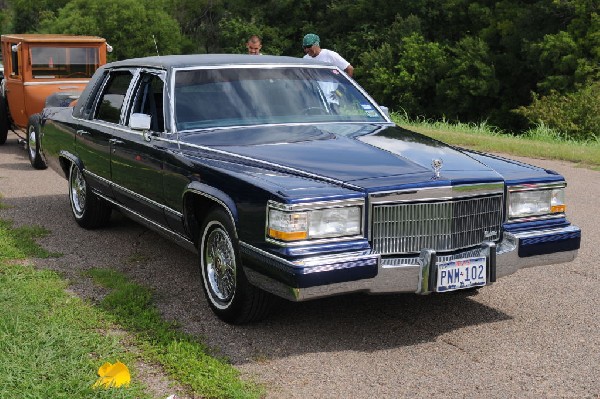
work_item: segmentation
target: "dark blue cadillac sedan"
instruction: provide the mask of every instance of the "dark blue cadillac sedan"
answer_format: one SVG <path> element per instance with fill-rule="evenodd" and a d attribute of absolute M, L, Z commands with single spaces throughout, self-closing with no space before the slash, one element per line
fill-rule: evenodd
<path fill-rule="evenodd" d="M 364 90 L 336 67 L 296 58 L 264 56 L 194 55 L 141 58 L 108 64 L 97 71 L 74 107 L 44 109 L 41 134 L 42 155 L 48 164 L 68 179 L 72 214 L 82 228 L 94 228 L 107 223 L 114 208 L 197 253 L 207 301 L 218 317 L 233 324 L 264 318 L 275 295 L 297 301 L 353 292 L 382 293 L 411 292 L 421 294 L 477 289 L 525 267 L 572 261 L 578 252 L 581 232 L 565 218 L 565 180 L 560 174 L 515 161 L 453 147 L 396 126 Z"/>

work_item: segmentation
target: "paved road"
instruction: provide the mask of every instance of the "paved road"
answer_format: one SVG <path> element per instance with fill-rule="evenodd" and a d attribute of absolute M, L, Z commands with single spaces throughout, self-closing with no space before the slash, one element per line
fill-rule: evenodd
<path fill-rule="evenodd" d="M 562 173 L 568 180 L 568 217 L 583 229 L 583 243 L 577 260 L 571 263 L 523 270 L 484 289 L 477 295 L 469 297 L 461 295 L 418 296 L 412 295 L 377 296 L 355 295 L 298 304 L 284 303 L 276 314 L 261 324 L 234 328 L 219 321 L 211 313 L 201 292 L 196 261 L 191 254 L 117 214 L 113 216 L 111 226 L 95 232 L 78 229 L 70 214 L 65 180 L 50 170 L 37 171 L 30 168 L 25 151 L 18 147 L 14 136 L 10 135 L 7 144 L 0 147 L 0 192 L 12 207 L 1 211 L 0 217 L 13 219 L 18 224 L 41 224 L 53 233 L 41 242 L 47 249 L 64 253 L 61 258 L 37 261 L 38 266 L 56 269 L 73 281 L 73 289 L 88 298 L 102 294 L 81 275 L 81 271 L 93 267 L 111 267 L 125 272 L 138 281 L 156 290 L 158 304 L 165 317 L 179 322 L 185 331 L 202 336 L 207 343 L 229 358 L 245 374 L 267 384 L 269 398 L 354 398 L 441 397 L 490 398 L 600 397 L 600 231 L 600 172 L 577 168 L 567 163 L 539 160 L 527 161 Z"/>

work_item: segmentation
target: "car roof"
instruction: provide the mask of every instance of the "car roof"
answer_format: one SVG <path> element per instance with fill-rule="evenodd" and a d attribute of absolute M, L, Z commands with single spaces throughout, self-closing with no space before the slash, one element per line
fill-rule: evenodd
<path fill-rule="evenodd" d="M 2 37 L 2 41 L 9 40 L 17 40 L 25 42 L 45 43 L 48 42 L 67 42 L 71 43 L 76 42 L 103 42 L 107 41 L 103 38 L 94 36 L 66 35 L 58 34 L 3 34 Z"/>
<path fill-rule="evenodd" d="M 231 54 L 195 54 L 193 55 L 180 55 L 158 56 L 129 59 L 110 63 L 105 65 L 104 68 L 121 67 L 151 67 L 164 69 L 194 67 L 197 66 L 217 66 L 240 65 L 302 65 L 313 66 L 319 63 L 312 60 L 293 57 L 261 55 Z"/>

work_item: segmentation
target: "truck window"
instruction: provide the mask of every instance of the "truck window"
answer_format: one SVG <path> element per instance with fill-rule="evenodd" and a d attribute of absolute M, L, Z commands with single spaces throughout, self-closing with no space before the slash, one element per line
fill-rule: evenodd
<path fill-rule="evenodd" d="M 9 44 L 9 48 L 11 51 L 11 62 L 10 69 L 11 67 L 10 76 L 14 77 L 19 76 L 19 51 L 12 51 L 12 47 L 18 45 L 18 43 L 11 43 Z"/>
<path fill-rule="evenodd" d="M 45 47 L 31 47 L 30 52 L 31 52 L 32 72 L 33 78 L 41 79 L 48 78 L 90 78 L 99 66 L 99 48 L 93 48 Z"/>

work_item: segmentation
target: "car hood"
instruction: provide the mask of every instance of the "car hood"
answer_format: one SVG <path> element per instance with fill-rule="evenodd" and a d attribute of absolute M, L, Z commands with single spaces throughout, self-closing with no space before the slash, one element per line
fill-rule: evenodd
<path fill-rule="evenodd" d="M 182 141 L 192 144 L 214 148 L 226 155 L 273 164 L 340 181 L 367 189 L 371 189 L 429 181 L 446 182 L 484 182 L 499 181 L 503 178 L 491 168 L 460 150 L 420 134 L 395 126 L 379 125 L 322 124 L 324 125 L 274 126 L 229 129 L 187 134 Z M 441 165 L 436 172 L 433 162 Z"/>

